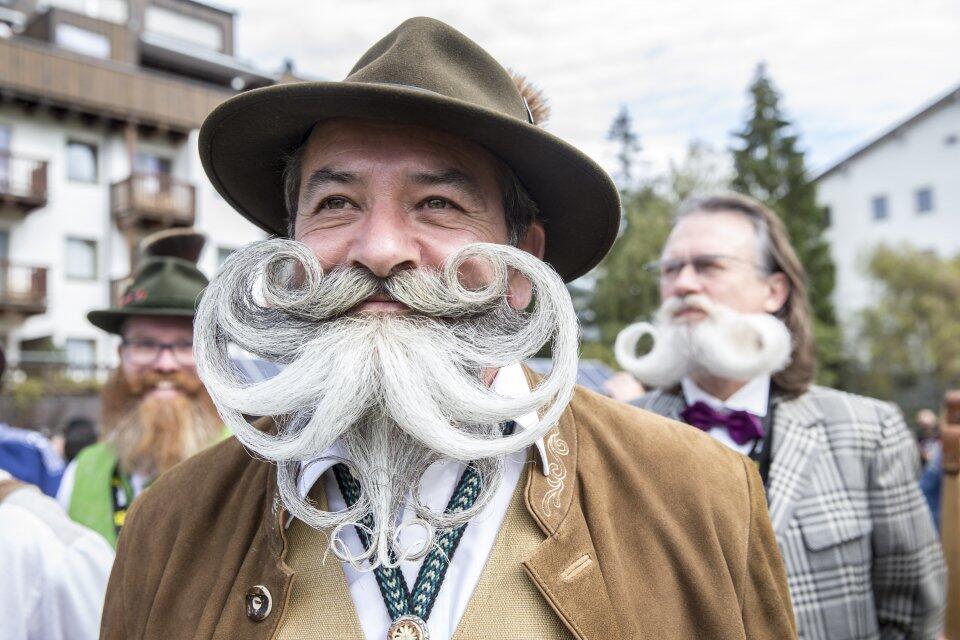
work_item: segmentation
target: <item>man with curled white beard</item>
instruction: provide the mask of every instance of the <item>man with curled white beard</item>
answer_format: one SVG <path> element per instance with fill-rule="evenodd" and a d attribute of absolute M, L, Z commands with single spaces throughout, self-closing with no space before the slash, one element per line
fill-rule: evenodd
<path fill-rule="evenodd" d="M 442 22 L 414 17 L 364 53 L 346 81 L 305 83 L 251 91 L 218 106 L 200 129 L 200 156 L 214 185 L 241 214 L 279 237 L 235 251 L 203 295 L 194 330 L 198 369 L 223 419 L 237 436 L 165 474 L 140 497 L 124 525 L 104 612 L 103 638 L 247 638 L 438 639 L 789 638 L 795 635 L 784 575 L 755 469 L 743 458 L 700 434 L 575 386 L 579 326 L 564 282 L 589 271 L 607 252 L 619 227 L 619 203 L 614 183 L 592 160 L 536 125 L 537 101 L 477 44 Z M 286 366 L 269 381 L 241 380 L 228 356 L 231 345 Z M 554 369 L 541 380 L 519 364 L 549 342 Z M 675 474 L 676 461 L 702 471 L 695 480 Z"/>
<path fill-rule="evenodd" d="M 637 323 L 621 331 L 615 349 L 620 363 L 644 384 L 659 388 L 634 401 L 635 405 L 693 425 L 754 460 L 766 486 L 771 517 L 786 566 L 800 638 L 808 639 L 934 638 L 941 623 L 944 595 L 942 554 L 917 484 L 916 447 L 898 409 L 890 404 L 814 385 L 815 358 L 805 274 L 779 218 L 760 203 L 739 194 L 717 194 L 682 204 L 659 261 L 651 266 L 659 273 L 662 304 L 653 323 Z M 655 340 L 649 353 L 637 356 L 637 343 L 648 334 Z"/>

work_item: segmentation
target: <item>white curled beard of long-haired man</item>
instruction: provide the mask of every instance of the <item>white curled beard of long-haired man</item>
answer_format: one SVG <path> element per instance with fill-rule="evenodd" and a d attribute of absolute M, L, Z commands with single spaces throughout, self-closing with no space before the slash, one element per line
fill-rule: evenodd
<path fill-rule="evenodd" d="M 526 449 L 554 425 L 571 397 L 576 377 L 579 330 L 571 300 L 562 279 L 546 263 L 514 247 L 491 244 L 468 244 L 449 258 L 442 270 L 409 269 L 381 280 L 362 267 L 338 268 L 324 274 L 313 252 L 298 241 L 275 239 L 252 244 L 234 253 L 204 294 L 196 319 L 196 367 L 225 422 L 252 453 L 277 464 L 279 494 L 286 510 L 312 527 L 330 532 L 330 551 L 362 571 L 422 557 L 435 542 L 437 531 L 467 523 L 483 510 L 499 486 L 506 456 Z M 360 486 L 361 498 L 345 511 L 325 512 L 296 489 L 301 463 L 327 454 L 335 442 Z M 419 482 L 429 465 L 446 460 L 474 463 L 481 477 L 479 497 L 471 508 L 455 513 L 436 513 L 419 502 Z M 490 373 L 531 356 L 550 341 L 554 368 L 529 395 L 518 398 L 502 396 L 488 388 Z M 249 384 L 238 375 L 227 353 L 231 343 L 257 357 L 286 365 L 277 377 Z M 350 310 L 372 296 L 384 294 L 408 307 L 408 313 L 355 313 Z M 520 274 L 532 285 L 533 301 L 529 309 L 519 310 L 509 305 L 512 274 Z M 363 554 L 351 553 L 339 533 L 352 525 L 368 532 L 372 543 Z M 535 410 L 541 418 L 535 426 L 504 437 L 500 424 Z M 408 526 L 421 526 L 427 534 L 412 548 L 399 548 L 400 532 Z M 249 425 L 243 414 L 274 417 L 277 430 L 267 433 Z M 477 264 L 484 283 L 469 288 L 460 282 L 460 273 Z M 409 500 L 417 518 L 402 523 L 401 516 Z"/>
<path fill-rule="evenodd" d="M 683 296 L 666 299 L 657 312 L 653 323 L 635 323 L 625 328 L 618 334 L 615 344 L 615 353 L 618 363 L 645 385 L 662 388 L 672 387 L 685 377 L 698 372 L 729 380 L 747 380 L 762 374 L 774 374 L 789 365 L 792 345 L 789 330 L 783 321 L 773 315 L 764 313 L 748 314 L 737 312 L 702 295 Z M 636 355 L 637 346 L 645 334 L 653 337 L 653 346 L 649 352 L 641 356 Z M 683 313 L 692 310 L 701 312 L 702 317 L 692 320 Z"/>

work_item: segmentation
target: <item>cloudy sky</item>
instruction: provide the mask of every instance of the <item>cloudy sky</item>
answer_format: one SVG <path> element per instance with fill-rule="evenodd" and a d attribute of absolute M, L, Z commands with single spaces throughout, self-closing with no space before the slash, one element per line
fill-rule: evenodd
<path fill-rule="evenodd" d="M 299 73 L 323 79 L 341 79 L 366 48 L 409 16 L 426 15 L 445 20 L 481 44 L 503 64 L 525 74 L 543 89 L 553 106 L 549 129 L 583 149 L 612 172 L 615 149 L 605 138 L 610 122 L 623 104 L 631 110 L 646 160 L 655 169 L 681 157 L 690 139 L 700 139 L 722 150 L 730 144 L 730 132 L 740 125 L 746 104 L 745 89 L 758 62 L 764 61 L 784 97 L 783 105 L 800 129 L 811 167 L 819 169 L 960 84 L 960 0 L 753 0 L 585 1 L 555 0 L 453 2 L 449 0 L 311 0 L 220 0 L 220 5 L 238 10 L 238 56 L 265 70 L 280 68 L 283 58 L 293 58 Z"/>

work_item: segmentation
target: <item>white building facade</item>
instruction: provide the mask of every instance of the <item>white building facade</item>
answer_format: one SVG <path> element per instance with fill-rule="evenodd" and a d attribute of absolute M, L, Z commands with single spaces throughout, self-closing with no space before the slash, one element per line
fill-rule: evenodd
<path fill-rule="evenodd" d="M 877 293 L 865 273 L 865 261 L 871 250 L 881 244 L 895 247 L 907 245 L 945 257 L 960 254 L 960 90 L 960 86 L 826 170 L 817 179 L 819 201 L 829 209 L 830 225 L 828 236 L 836 269 L 834 301 L 840 320 L 845 324 L 855 323 L 857 312 L 870 304 Z"/>
<path fill-rule="evenodd" d="M 61 358 L 76 366 L 104 367 L 116 364 L 118 339 L 95 328 L 86 319 L 87 311 L 110 306 L 120 280 L 129 275 L 137 242 L 150 232 L 174 226 L 193 226 L 208 237 L 199 266 L 211 277 L 229 252 L 265 235 L 233 210 L 206 181 L 197 152 L 197 130 L 202 119 L 215 105 L 242 89 L 278 82 L 238 62 L 233 55 L 233 14 L 192 0 L 114 0 L 104 3 L 60 1 L 37 4 L 24 0 L 0 11 L 0 17 L 15 35 L 0 39 L 0 339 L 13 365 Z"/>

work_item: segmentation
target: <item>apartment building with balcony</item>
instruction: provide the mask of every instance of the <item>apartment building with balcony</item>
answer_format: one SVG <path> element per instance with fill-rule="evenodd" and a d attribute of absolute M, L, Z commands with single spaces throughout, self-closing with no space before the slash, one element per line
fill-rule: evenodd
<path fill-rule="evenodd" d="M 264 74 L 234 56 L 234 14 L 229 10 L 189 0 L 0 0 L 0 338 L 12 363 L 28 363 L 63 358 L 76 367 L 114 364 L 118 340 L 101 332 L 85 321 L 88 310 L 108 306 L 136 257 L 137 242 L 146 234 L 166 227 L 194 225 L 209 237 L 200 266 L 211 276 L 228 252 L 264 235 L 232 211 L 205 180 L 196 151 L 198 129 L 209 110 L 238 92 L 292 78 L 287 74 Z"/>

